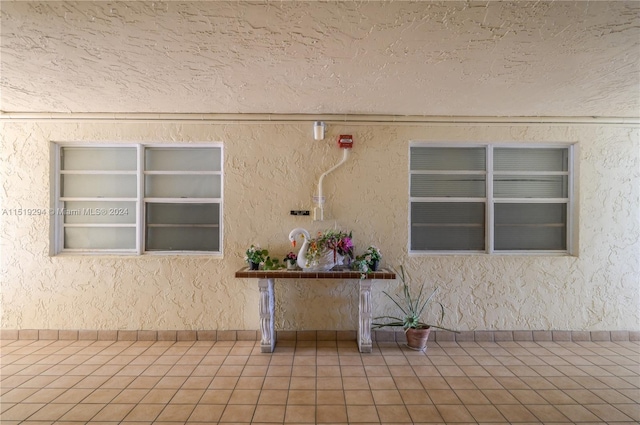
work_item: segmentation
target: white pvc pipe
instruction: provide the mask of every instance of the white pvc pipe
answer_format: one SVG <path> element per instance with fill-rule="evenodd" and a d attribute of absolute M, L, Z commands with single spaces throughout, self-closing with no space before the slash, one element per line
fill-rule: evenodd
<path fill-rule="evenodd" d="M 319 221 L 324 220 L 324 209 L 323 186 L 323 181 L 326 176 L 345 163 L 348 158 L 349 154 L 349 148 L 343 148 L 343 157 L 341 161 L 330 169 L 325 172 L 320 176 L 318 184 L 317 203 L 319 211 L 319 217 L 315 210 L 314 212 L 314 220 Z"/>

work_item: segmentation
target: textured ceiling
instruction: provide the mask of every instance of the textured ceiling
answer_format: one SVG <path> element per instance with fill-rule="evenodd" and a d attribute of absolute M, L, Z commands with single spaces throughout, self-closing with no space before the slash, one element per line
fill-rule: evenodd
<path fill-rule="evenodd" d="M 640 1 L 428 2 L 166 2 L 13 2 L 1 1 L 1 110 L 5 112 L 77 112 L 378 114 L 468 116 L 574 116 L 635 117 L 640 116 Z"/>

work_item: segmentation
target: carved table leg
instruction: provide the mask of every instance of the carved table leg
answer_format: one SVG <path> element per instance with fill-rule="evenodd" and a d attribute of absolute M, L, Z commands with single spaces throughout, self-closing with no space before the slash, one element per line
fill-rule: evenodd
<path fill-rule="evenodd" d="M 258 282 L 260 297 L 259 312 L 260 316 L 261 344 L 261 353 L 270 353 L 274 351 L 276 339 L 274 329 L 274 279 L 259 279 Z"/>
<path fill-rule="evenodd" d="M 359 351 L 362 353 L 368 353 L 372 352 L 371 330 L 372 320 L 371 289 L 372 280 L 368 279 L 361 279 L 359 282 L 359 313 L 358 336 L 358 341 Z"/>

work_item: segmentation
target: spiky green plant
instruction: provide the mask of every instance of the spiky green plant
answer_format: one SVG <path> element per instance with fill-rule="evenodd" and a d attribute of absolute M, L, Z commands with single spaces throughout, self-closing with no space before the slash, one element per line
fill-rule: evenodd
<path fill-rule="evenodd" d="M 445 315 L 445 310 L 443 305 L 439 302 L 433 299 L 438 289 L 437 287 L 430 293 L 425 292 L 425 281 L 421 285 L 417 296 L 413 295 L 403 266 L 400 266 L 400 272 L 393 270 L 399 278 L 402 284 L 402 297 L 391 296 L 388 292 L 382 291 L 400 310 L 402 317 L 392 316 L 382 316 L 374 318 L 372 328 L 391 327 L 403 327 L 405 331 L 411 328 L 417 329 L 434 328 L 455 332 L 457 331 L 446 328 L 440 325 Z M 422 320 L 422 316 L 425 311 L 431 305 L 437 306 L 439 321 L 435 324 L 426 323 Z"/>

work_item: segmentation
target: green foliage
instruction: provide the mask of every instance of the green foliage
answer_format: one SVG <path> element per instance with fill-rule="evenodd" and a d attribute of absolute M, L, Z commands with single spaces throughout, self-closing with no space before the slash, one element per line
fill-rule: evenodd
<path fill-rule="evenodd" d="M 252 244 L 249 249 L 247 249 L 245 257 L 245 261 L 259 264 L 265 262 L 266 258 L 268 258 L 268 254 L 269 254 L 268 250 L 264 249 L 264 250 L 259 247 Z"/>
<path fill-rule="evenodd" d="M 279 259 L 272 259 L 271 257 L 267 256 L 264 262 L 264 266 L 263 269 L 266 270 L 276 270 L 285 268 L 287 266 L 284 264 L 280 264 Z"/>
<path fill-rule="evenodd" d="M 416 296 L 411 290 L 410 283 L 403 267 L 404 266 L 400 266 L 400 271 L 393 270 L 401 281 L 402 287 L 402 296 L 393 296 L 384 290 L 383 292 L 399 309 L 401 314 L 397 316 L 382 316 L 374 318 L 373 328 L 390 327 L 402 327 L 406 330 L 410 328 L 419 329 L 423 329 L 431 327 L 456 332 L 458 332 L 453 330 L 440 326 L 445 315 L 445 308 L 440 302 L 433 300 L 438 288 L 436 288 L 429 293 L 425 291 L 425 282 L 422 283 Z M 438 318 L 437 324 L 426 323 L 422 320 L 423 315 L 430 306 L 434 306 L 437 312 Z"/>

